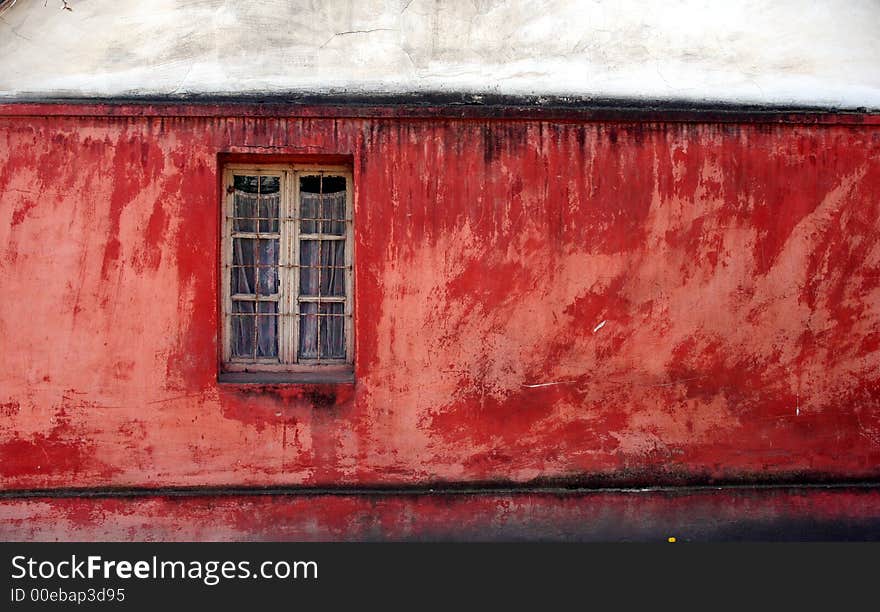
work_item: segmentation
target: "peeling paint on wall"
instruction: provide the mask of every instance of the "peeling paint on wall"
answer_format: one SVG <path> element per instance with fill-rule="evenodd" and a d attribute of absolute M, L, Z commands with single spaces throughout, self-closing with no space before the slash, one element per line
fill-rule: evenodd
<path fill-rule="evenodd" d="M 149 117 L 72 117 L 0 117 L 0 214 L 0 282 L 10 299 L 0 313 L 5 350 L 0 357 L 0 481 L 3 489 L 123 486 L 318 485 L 555 480 L 651 483 L 792 478 L 877 478 L 880 461 L 880 133 L 874 125 L 770 125 L 667 123 L 557 123 L 541 121 Z M 303 387 L 217 384 L 218 151 L 353 155 L 355 174 L 356 384 Z"/>

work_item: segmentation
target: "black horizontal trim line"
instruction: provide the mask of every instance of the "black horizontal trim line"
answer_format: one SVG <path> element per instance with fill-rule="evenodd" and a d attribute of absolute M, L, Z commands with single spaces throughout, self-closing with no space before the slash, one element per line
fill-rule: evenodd
<path fill-rule="evenodd" d="M 314 116 L 360 118 L 372 117 L 406 119 L 446 118 L 579 120 L 602 121 L 758 122 L 815 123 L 846 119 L 847 124 L 859 124 L 861 118 L 880 113 L 880 108 L 815 104 L 741 103 L 719 100 L 659 99 L 562 95 L 512 95 L 462 92 L 360 93 L 336 92 L 282 92 L 278 93 L 217 93 L 166 95 L 134 95 L 95 97 L 25 93 L 7 97 L 0 96 L 0 106 L 65 105 L 82 108 L 81 114 L 92 116 L 118 116 L 137 115 L 135 108 L 140 107 L 148 116 L 194 116 L 180 111 L 181 107 L 191 108 L 196 116 L 297 116 L 298 111 L 311 108 Z M 65 109 L 60 115 L 77 116 L 77 110 Z M 102 107 L 103 111 L 87 110 L 89 107 Z"/>
<path fill-rule="evenodd" d="M 182 498 L 274 496 L 285 497 L 318 497 L 322 496 L 351 497 L 489 496 L 530 495 L 571 496 L 613 494 L 647 494 L 686 495 L 704 493 L 737 492 L 792 492 L 860 490 L 880 490 L 880 481 L 844 481 L 840 482 L 725 483 L 693 485 L 619 486 L 476 484 L 416 485 L 406 486 L 355 486 L 321 487 L 297 486 L 249 487 L 214 486 L 202 487 L 113 487 L 0 490 L 0 500 L 30 499 L 111 498 L 144 498 L 159 497 Z"/>
<path fill-rule="evenodd" d="M 838 106 L 821 104 L 743 103 L 720 100 L 675 98 L 649 98 L 540 94 L 527 95 L 459 92 L 347 93 L 332 92 L 209 93 L 124 95 L 101 97 L 22 93 L 14 96 L 0 97 L 0 103 L 120 104 L 192 103 L 197 104 L 290 104 L 316 106 L 420 106 L 427 107 L 446 106 L 560 108 L 595 110 L 600 109 L 666 111 L 692 111 L 790 113 L 861 113 L 878 112 L 880 108 Z"/>

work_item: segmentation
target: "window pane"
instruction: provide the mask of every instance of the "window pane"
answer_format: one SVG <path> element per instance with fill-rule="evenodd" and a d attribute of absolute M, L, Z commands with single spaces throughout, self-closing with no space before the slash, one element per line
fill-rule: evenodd
<path fill-rule="evenodd" d="M 255 265 L 254 243 L 257 241 L 251 238 L 233 238 L 233 265 L 238 266 L 251 266 Z"/>
<path fill-rule="evenodd" d="M 256 231 L 256 224 L 254 219 L 257 215 L 257 206 L 259 187 L 259 177 L 242 175 L 234 175 L 234 206 L 233 217 L 234 215 L 233 231 L 250 232 Z"/>
<path fill-rule="evenodd" d="M 254 246 L 255 240 L 247 238 L 237 238 L 233 240 L 233 258 L 231 272 L 231 290 L 233 294 L 253 294 L 255 291 L 254 264 Z"/>
<path fill-rule="evenodd" d="M 260 195 L 258 212 L 260 217 L 259 228 L 259 232 L 277 233 L 279 229 L 280 189 L 280 177 L 274 176 L 264 176 L 260 178 Z"/>
<path fill-rule="evenodd" d="M 300 189 L 301 193 L 312 193 L 316 194 L 321 192 L 321 175 L 305 175 L 300 177 Z"/>
<path fill-rule="evenodd" d="M 341 359 L 345 358 L 344 315 L 344 303 L 321 303 L 320 308 L 320 358 Z"/>
<path fill-rule="evenodd" d="M 273 295 L 279 293 L 279 276 L 277 267 L 258 267 L 259 275 L 259 295 Z"/>
<path fill-rule="evenodd" d="M 321 176 L 313 175 L 300 177 L 300 215 L 301 221 L 300 232 L 306 234 L 323 233 L 333 235 L 343 235 L 345 231 L 346 177 L 338 176 Z"/>
<path fill-rule="evenodd" d="M 251 267 L 231 267 L 231 291 L 233 295 L 238 294 L 254 294 L 255 287 L 254 280 L 254 272 L 255 268 Z"/>
<path fill-rule="evenodd" d="M 280 240 L 274 239 L 234 238 L 233 243 L 233 266 L 231 270 L 231 289 L 233 294 L 256 294 L 267 295 L 277 293 L 279 286 L 279 274 L 278 269 Z M 255 282 L 255 266 L 259 266 L 259 288 Z M 256 245 L 257 252 L 253 251 Z"/>
<path fill-rule="evenodd" d="M 257 241 L 258 245 L 259 283 L 258 290 L 259 294 L 264 295 L 274 294 L 278 292 L 278 279 L 279 247 L 280 241 L 276 239 L 261 239 Z"/>
<path fill-rule="evenodd" d="M 321 187 L 320 176 L 302 176 L 300 179 L 300 215 L 301 221 L 300 232 L 304 234 L 312 234 L 320 232 L 319 223 L 315 220 L 320 218 L 320 195 Z"/>
<path fill-rule="evenodd" d="M 253 358 L 255 349 L 254 306 L 255 302 L 234 301 L 232 305 L 233 306 L 232 323 L 232 353 L 233 357 L 245 358 Z"/>
<path fill-rule="evenodd" d="M 300 284 L 299 295 L 306 296 L 345 296 L 345 240 L 331 240 L 325 241 L 305 240 L 300 242 Z"/>
<path fill-rule="evenodd" d="M 318 356 L 318 351 L 317 334 L 318 330 L 317 319 L 317 303 L 305 302 L 299 304 L 300 320 L 299 335 L 299 357 L 302 359 L 316 359 Z"/>
<path fill-rule="evenodd" d="M 327 194 L 345 191 L 346 187 L 346 181 L 345 177 L 328 175 L 323 177 L 322 186 L 322 193 Z"/>
<path fill-rule="evenodd" d="M 240 232 L 250 232 L 277 233 L 279 229 L 280 191 L 280 176 L 260 176 L 235 175 L 234 179 L 235 197 L 234 195 L 233 231 Z"/>
<path fill-rule="evenodd" d="M 300 280 L 299 295 L 306 296 L 317 296 L 319 287 L 318 282 L 319 251 L 320 242 L 312 240 L 302 240 L 300 244 Z"/>
<path fill-rule="evenodd" d="M 256 216 L 256 208 L 257 196 L 242 194 L 236 192 L 234 200 L 234 218 L 233 231 L 238 232 L 252 232 L 256 231 L 256 224 L 253 218 Z"/>
<path fill-rule="evenodd" d="M 280 196 L 276 194 L 268 196 L 260 196 L 260 216 L 258 230 L 262 233 L 279 233 L 279 224 L 278 213 L 280 206 Z"/>
<path fill-rule="evenodd" d="M 323 210 L 322 214 L 323 222 L 323 233 L 331 235 L 344 235 L 345 231 L 345 205 L 346 197 L 345 192 L 335 194 L 325 194 L 322 198 Z"/>
<path fill-rule="evenodd" d="M 261 239 L 254 241 L 258 243 L 258 253 L 259 259 L 258 264 L 263 266 L 268 265 L 278 266 L 279 257 L 279 239 Z"/>
<path fill-rule="evenodd" d="M 280 176 L 262 176 L 260 179 L 260 194 L 276 194 L 280 192 Z"/>
<path fill-rule="evenodd" d="M 345 232 L 345 208 L 346 202 L 345 181 L 345 177 L 331 177 L 323 177 L 323 189 L 321 218 L 325 220 L 321 229 L 322 233 L 333 235 L 343 235 Z"/>
<path fill-rule="evenodd" d="M 318 222 L 315 220 L 319 218 L 320 212 L 320 200 L 321 196 L 319 194 L 305 193 L 301 193 L 301 199 L 300 214 L 301 222 L 300 232 L 304 234 L 313 234 L 318 233 Z"/>
<path fill-rule="evenodd" d="M 260 313 L 257 317 L 257 357 L 278 357 L 277 302 L 258 302 L 258 312 Z"/>
<path fill-rule="evenodd" d="M 234 189 L 245 193 L 255 194 L 259 192 L 259 177 L 246 175 L 234 175 Z"/>
<path fill-rule="evenodd" d="M 322 296 L 345 296 L 344 253 L 345 244 L 344 240 L 321 241 L 321 257 L 320 284 Z"/>

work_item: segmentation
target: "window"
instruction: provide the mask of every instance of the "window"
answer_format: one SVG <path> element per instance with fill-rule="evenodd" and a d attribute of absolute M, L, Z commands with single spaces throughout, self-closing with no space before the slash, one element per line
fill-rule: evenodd
<path fill-rule="evenodd" d="M 222 253 L 223 363 L 221 381 L 295 381 L 347 380 L 351 377 L 353 357 L 352 290 L 352 175 L 346 168 L 285 165 L 227 166 L 224 173 L 225 196 Z"/>

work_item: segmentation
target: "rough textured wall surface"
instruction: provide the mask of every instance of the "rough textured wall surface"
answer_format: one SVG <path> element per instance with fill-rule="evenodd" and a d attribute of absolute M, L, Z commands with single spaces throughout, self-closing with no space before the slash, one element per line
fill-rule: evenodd
<path fill-rule="evenodd" d="M 57 0 L 18 0 L 0 20 L 0 95 L 9 97 L 186 95 L 207 93 L 258 94 L 292 92 L 403 92 L 426 91 L 572 95 L 880 108 L 880 36 L 880 4 L 871 0 L 803 2 L 799 0 L 743 0 L 725 3 L 696 0 L 336 0 L 329 2 L 270 0 L 243 2 L 232 0 L 68 0 L 69 11 Z"/>
<path fill-rule="evenodd" d="M 876 478 L 880 473 L 880 129 L 875 125 L 616 123 L 440 119 L 248 117 L 167 117 L 5 116 L 0 119 L 0 283 L 6 298 L 0 317 L 0 483 L 3 489 L 112 486 L 289 485 L 319 486 L 564 479 L 651 483 L 798 478 Z M 356 384 L 322 386 L 249 386 L 217 383 L 218 289 L 218 152 L 352 155 L 355 178 Z"/>
<path fill-rule="evenodd" d="M 665 542 L 669 536 L 681 541 L 880 540 L 880 494 L 874 489 L 832 487 L 743 490 L 627 491 L 558 494 L 494 492 L 421 495 L 256 495 L 152 496 L 122 499 L 92 498 L 64 498 L 0 499 L 0 539 L 7 541 L 339 541 L 403 540 L 518 541 L 632 541 Z"/>

